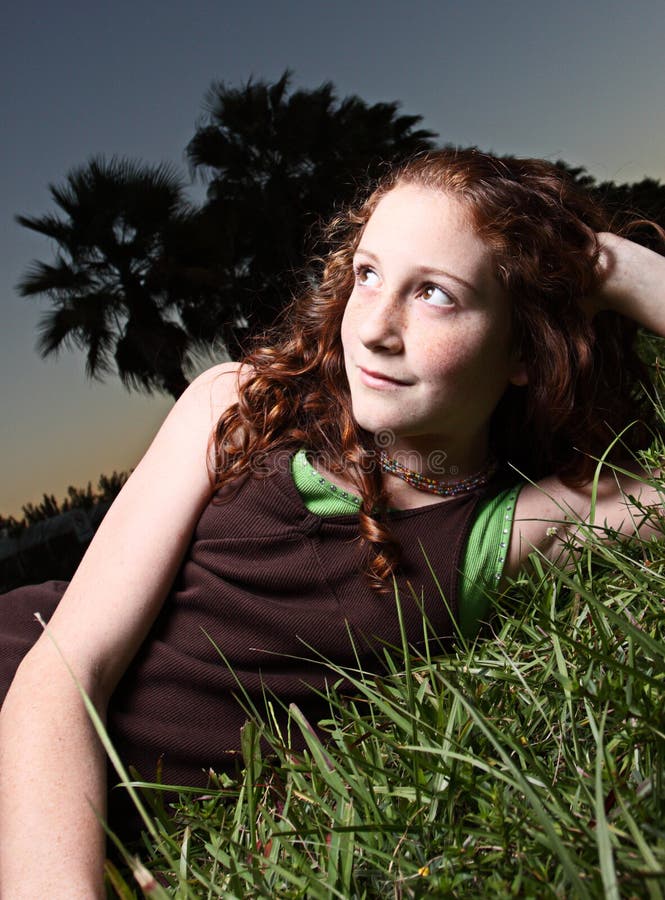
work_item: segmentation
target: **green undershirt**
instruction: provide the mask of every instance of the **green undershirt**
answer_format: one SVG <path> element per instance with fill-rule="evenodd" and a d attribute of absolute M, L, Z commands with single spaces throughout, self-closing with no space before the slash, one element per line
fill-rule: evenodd
<path fill-rule="evenodd" d="M 481 502 L 471 527 L 466 547 L 463 553 L 458 592 L 458 609 L 460 631 L 467 637 L 472 637 L 477 633 L 480 623 L 486 620 L 491 592 L 500 581 L 508 548 L 516 499 L 521 486 L 517 485 L 502 492 L 490 499 Z M 358 497 L 334 485 L 318 473 L 307 460 L 306 451 L 302 448 L 292 457 L 291 468 L 294 483 L 307 510 L 319 516 L 356 515 L 362 502 Z"/>

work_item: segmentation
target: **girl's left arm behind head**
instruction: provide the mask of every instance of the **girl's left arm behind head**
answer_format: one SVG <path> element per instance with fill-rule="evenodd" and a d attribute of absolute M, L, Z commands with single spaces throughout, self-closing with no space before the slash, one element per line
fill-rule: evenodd
<path fill-rule="evenodd" d="M 580 487 L 568 487 L 556 475 L 523 487 L 518 497 L 504 575 L 514 578 L 526 564 L 531 553 L 536 552 L 552 562 L 561 563 L 571 559 L 576 547 L 588 539 L 606 541 L 639 536 L 644 539 L 653 534 L 663 535 L 663 489 L 659 485 L 659 477 L 635 466 L 616 467 L 608 465 L 604 466 L 598 478 Z"/>
<path fill-rule="evenodd" d="M 591 313 L 609 308 L 631 319 L 661 336 L 665 336 L 665 257 L 641 245 L 612 233 L 599 233 L 600 255 L 598 265 L 601 278 L 600 292 L 589 301 Z"/>

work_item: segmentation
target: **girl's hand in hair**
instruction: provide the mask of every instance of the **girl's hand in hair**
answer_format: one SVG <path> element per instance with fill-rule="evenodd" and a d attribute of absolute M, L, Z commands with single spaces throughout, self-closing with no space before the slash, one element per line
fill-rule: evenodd
<path fill-rule="evenodd" d="M 591 315 L 602 310 L 610 309 L 636 321 L 641 325 L 660 335 L 665 337 L 665 257 L 630 240 L 608 232 L 598 233 L 600 251 L 598 265 L 601 281 L 600 291 L 587 304 Z"/>

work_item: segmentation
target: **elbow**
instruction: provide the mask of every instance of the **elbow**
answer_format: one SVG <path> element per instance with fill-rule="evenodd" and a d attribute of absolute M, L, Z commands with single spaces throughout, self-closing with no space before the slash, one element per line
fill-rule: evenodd
<path fill-rule="evenodd" d="M 87 698 L 93 705 L 104 721 L 111 691 L 104 684 L 94 666 L 87 666 L 67 661 L 45 634 L 24 657 L 18 666 L 0 708 L 0 717 L 4 718 L 27 714 L 71 714 L 76 710 L 85 708 Z"/>

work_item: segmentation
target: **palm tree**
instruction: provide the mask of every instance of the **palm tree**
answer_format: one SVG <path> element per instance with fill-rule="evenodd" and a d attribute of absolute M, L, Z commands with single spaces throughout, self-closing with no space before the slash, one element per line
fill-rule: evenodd
<path fill-rule="evenodd" d="M 18 223 L 55 241 L 57 245 L 56 258 L 52 264 L 34 260 L 17 286 L 22 296 L 47 295 L 53 306 L 41 319 L 38 349 L 44 357 L 65 347 L 85 350 L 87 376 L 99 379 L 115 368 L 126 387 L 165 391 L 177 398 L 188 385 L 186 373 L 191 361 L 192 340 L 177 316 L 178 298 L 170 288 L 170 280 L 164 278 L 164 250 L 175 230 L 181 233 L 195 217 L 185 204 L 181 178 L 168 166 L 145 166 L 122 159 L 93 158 L 88 164 L 70 171 L 63 187 L 50 186 L 50 193 L 63 215 L 48 214 L 40 217 L 17 216 Z"/>
<path fill-rule="evenodd" d="M 360 183 L 376 175 L 386 160 L 393 160 L 432 147 L 433 132 L 415 128 L 422 117 L 398 115 L 399 103 L 380 103 L 369 105 L 355 95 L 338 102 L 331 82 L 314 90 L 289 92 L 290 74 L 287 70 L 275 84 L 252 80 L 238 90 L 220 82 L 212 84 L 204 102 L 205 120 L 186 149 L 191 167 L 208 181 L 206 215 L 225 229 L 228 280 L 219 286 L 222 295 L 228 297 L 225 308 L 231 308 L 231 295 L 254 328 L 268 325 L 289 298 L 295 285 L 292 271 L 301 269 L 308 255 L 308 237 L 318 221 L 329 217 L 336 207 L 351 201 Z M 192 320 L 198 312 L 190 310 Z"/>

